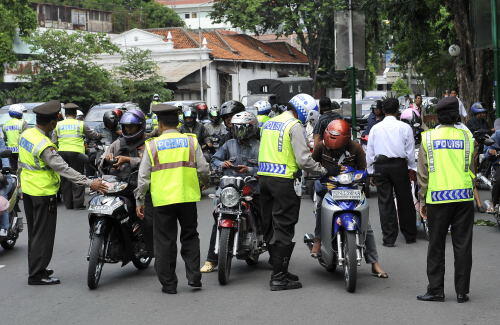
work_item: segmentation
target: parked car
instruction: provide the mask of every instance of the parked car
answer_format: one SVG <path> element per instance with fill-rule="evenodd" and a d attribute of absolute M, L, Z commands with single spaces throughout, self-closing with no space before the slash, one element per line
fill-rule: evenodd
<path fill-rule="evenodd" d="M 33 114 L 33 108 L 39 105 L 43 104 L 43 102 L 39 102 L 35 103 L 18 103 L 24 106 L 26 110 L 24 111 L 23 115 L 23 119 L 27 122 L 29 127 L 34 127 L 36 123 L 36 116 L 34 112 Z M 6 105 L 0 108 L 0 127 L 10 119 L 10 117 L 8 113 L 10 106 L 11 105 Z"/>
<path fill-rule="evenodd" d="M 139 109 L 138 105 L 130 102 L 123 103 L 102 103 L 94 106 L 90 108 L 90 109 L 85 117 L 85 122 L 90 128 L 95 129 L 100 129 L 104 127 L 103 121 L 103 117 L 106 112 L 118 108 L 126 110 L 136 108 L 134 109 Z"/>

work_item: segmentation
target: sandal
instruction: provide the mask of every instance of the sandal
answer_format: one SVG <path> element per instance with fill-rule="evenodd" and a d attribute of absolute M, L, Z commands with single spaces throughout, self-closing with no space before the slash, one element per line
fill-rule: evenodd
<path fill-rule="evenodd" d="M 388 274 L 389 273 L 383 272 L 372 272 L 372 276 L 379 278 L 381 278 L 385 279 L 389 277 Z"/>
<path fill-rule="evenodd" d="M 209 273 L 215 271 L 216 265 L 216 264 L 212 262 L 206 261 L 202 267 L 200 268 L 200 272 L 203 273 Z"/>

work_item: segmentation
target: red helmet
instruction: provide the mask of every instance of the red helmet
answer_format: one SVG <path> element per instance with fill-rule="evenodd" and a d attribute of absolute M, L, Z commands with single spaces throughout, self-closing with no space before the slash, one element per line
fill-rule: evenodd
<path fill-rule="evenodd" d="M 123 113 L 123 111 L 121 109 L 117 108 L 118 109 L 114 109 L 113 111 L 116 115 L 118 118 L 118 120 L 122 117 Z"/>
<path fill-rule="evenodd" d="M 350 137 L 350 125 L 346 121 L 341 119 L 337 119 L 329 123 L 323 135 L 323 141 L 325 146 L 329 149 L 339 149 L 345 147 L 349 143 Z"/>

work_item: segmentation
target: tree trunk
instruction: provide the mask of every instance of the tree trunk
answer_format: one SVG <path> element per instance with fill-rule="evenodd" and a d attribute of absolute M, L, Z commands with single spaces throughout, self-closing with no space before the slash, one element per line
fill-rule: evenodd
<path fill-rule="evenodd" d="M 447 0 L 446 5 L 448 10 L 453 16 L 454 25 L 457 38 L 461 51 L 459 56 L 455 61 L 456 74 L 459 90 L 459 95 L 467 109 L 475 102 L 481 101 L 487 105 L 493 102 L 492 97 L 493 85 L 492 76 L 493 58 L 491 50 L 476 50 L 474 47 L 474 29 L 470 22 L 471 12 L 468 0 Z"/>

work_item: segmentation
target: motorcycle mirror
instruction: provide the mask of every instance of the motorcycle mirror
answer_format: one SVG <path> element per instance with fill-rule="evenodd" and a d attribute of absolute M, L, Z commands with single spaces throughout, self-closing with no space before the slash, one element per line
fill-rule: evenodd
<path fill-rule="evenodd" d="M 12 151 L 7 149 L 7 150 L 2 151 L 0 154 L 0 158 L 10 158 L 12 155 Z"/>

